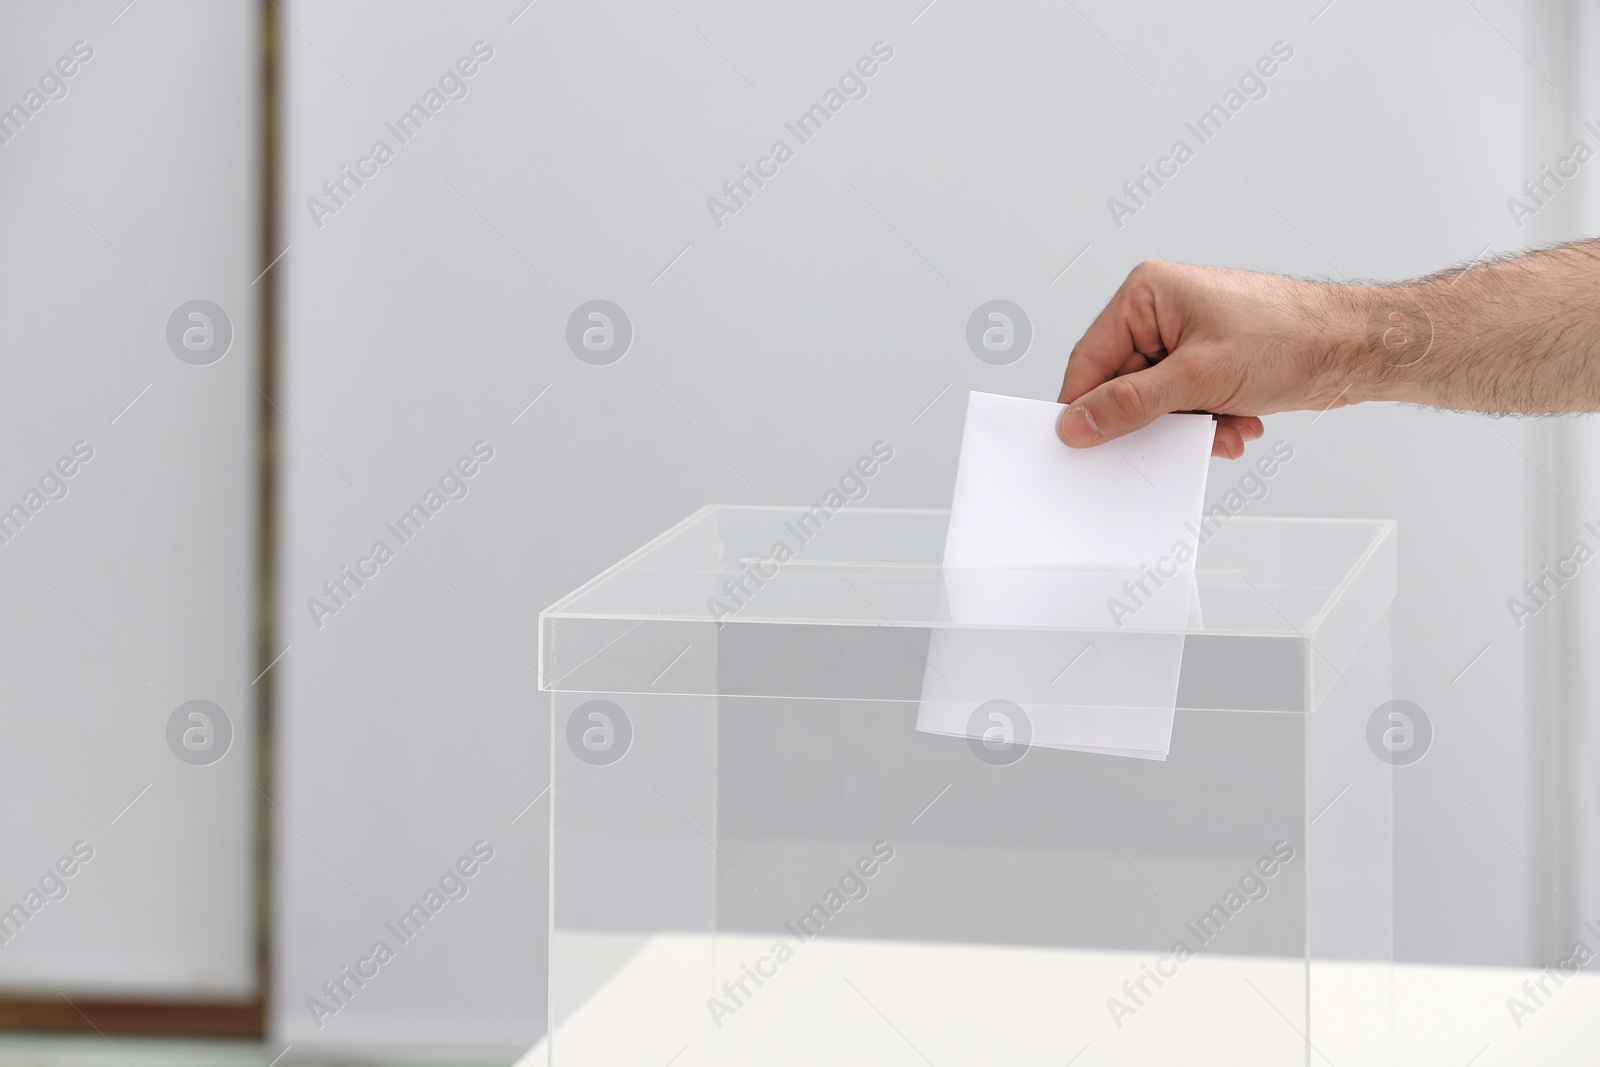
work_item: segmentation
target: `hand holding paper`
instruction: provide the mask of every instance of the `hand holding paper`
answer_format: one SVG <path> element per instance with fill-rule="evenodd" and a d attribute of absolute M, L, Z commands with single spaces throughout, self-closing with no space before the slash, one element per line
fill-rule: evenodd
<path fill-rule="evenodd" d="M 1069 449 L 1056 437 L 1056 424 L 1065 408 L 1060 404 L 975 392 L 970 397 L 944 556 L 944 567 L 1069 568 L 1118 568 L 1153 564 L 1181 541 L 1189 546 L 1188 561 L 1181 569 L 1192 570 L 1198 535 L 1184 526 L 1200 519 L 1214 425 L 1210 415 L 1165 415 L 1146 427 L 1092 450 Z"/>

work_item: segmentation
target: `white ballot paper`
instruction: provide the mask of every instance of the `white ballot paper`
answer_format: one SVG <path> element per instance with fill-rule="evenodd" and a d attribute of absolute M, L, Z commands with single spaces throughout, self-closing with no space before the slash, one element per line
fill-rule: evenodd
<path fill-rule="evenodd" d="M 1087 450 L 1070 449 L 1055 435 L 1062 404 L 973 392 L 970 397 L 944 555 L 942 625 L 932 631 L 917 724 L 918 730 L 969 738 L 980 757 L 1006 763 L 1030 745 L 1165 760 L 1170 748 L 1185 630 L 1199 624 L 1194 568 L 1214 424 L 1208 415 L 1166 415 L 1145 429 Z"/>

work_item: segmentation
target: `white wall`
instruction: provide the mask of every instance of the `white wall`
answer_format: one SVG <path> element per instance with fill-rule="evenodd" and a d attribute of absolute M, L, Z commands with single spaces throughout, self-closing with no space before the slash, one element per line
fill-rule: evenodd
<path fill-rule="evenodd" d="M 46 503 L 0 551 L 0 812 L 0 909 L 38 902 L 37 912 L 0 949 L 0 989 L 7 993 L 171 997 L 249 997 L 255 990 L 253 851 L 255 728 L 256 389 L 257 57 L 254 5 L 233 0 L 182 0 L 174 3 L 12 4 L 0 9 L 0 107 L 29 102 L 25 94 L 81 41 L 72 77 L 44 86 L 52 95 L 0 149 L 0 508 L 18 503 L 77 441 L 93 458 L 72 470 L 65 497 Z M 210 366 L 181 361 L 167 345 L 167 320 L 180 305 L 199 298 L 218 304 L 232 324 L 232 347 Z M 232 748 L 205 766 L 182 762 L 167 743 L 168 717 L 194 698 L 215 702 L 232 722 Z M 66 896 L 29 898 L 57 862 L 64 858 Z"/>
<path fill-rule="evenodd" d="M 703 503 L 809 500 L 874 439 L 892 441 L 897 459 L 873 485 L 874 505 L 946 505 L 967 388 L 1053 397 L 1070 345 L 1134 263 L 1152 256 L 1333 277 L 1405 277 L 1519 242 L 1502 201 L 1520 184 L 1523 100 L 1519 3 L 1132 5 L 743 5 L 681 2 L 422 6 L 285 4 L 288 144 L 282 194 L 287 235 L 284 408 L 301 434 L 284 438 L 281 614 L 286 622 L 279 803 L 302 834 L 279 837 L 274 1029 L 285 1040 L 335 1043 L 379 1039 L 525 1044 L 542 1030 L 546 839 L 541 793 L 547 781 L 546 722 L 532 667 L 538 610 Z M 1438 726 L 1436 749 L 1402 781 L 1401 953 L 1430 959 L 1517 962 L 1530 955 L 1530 891 L 1513 848 L 1529 831 L 1525 648 L 1505 627 L 1503 597 L 1524 578 L 1524 428 L 1468 416 L 1376 409 L 1272 418 L 1267 434 L 1297 450 L 1257 513 L 1400 518 L 1403 567 L 1396 621 L 1398 693 L 1425 706 Z M 496 849 L 470 890 L 331 1017 L 315 1019 L 307 1002 L 478 839 Z M 1121 229 L 1105 202 L 1280 39 L 1295 51 L 1256 100 Z M 705 202 L 776 139 L 878 40 L 895 50 L 868 87 L 719 229 Z M 454 501 L 319 628 L 306 601 L 359 556 L 477 440 L 496 453 Z M 468 86 L 318 227 L 306 202 L 386 131 L 478 39 L 495 49 Z M 1020 303 L 1034 325 L 1032 349 L 1011 367 L 979 362 L 963 339 L 968 314 L 996 296 Z M 580 362 L 564 341 L 568 315 L 595 297 L 621 304 L 635 329 L 627 356 L 609 367 Z"/>
<path fill-rule="evenodd" d="M 1535 795 L 1539 719 L 1530 700 L 1539 651 L 1511 624 L 1504 600 L 1521 586 L 1549 505 L 1535 444 L 1539 430 L 1524 422 L 1387 405 L 1271 418 L 1260 450 L 1281 437 L 1297 450 L 1257 513 L 1307 515 L 1344 514 L 1396 518 L 1400 533 L 1400 588 L 1395 607 L 1395 696 L 1421 705 L 1434 726 L 1432 748 L 1420 762 L 1396 769 L 1396 957 L 1443 962 L 1513 964 L 1534 959 L 1541 912 L 1530 855 L 1543 825 Z M 1522 247 L 1528 237 L 1514 226 L 1504 201 L 1522 182 L 1525 115 L 1552 107 L 1555 90 L 1531 96 L 1519 47 L 1528 51 L 1522 5 L 1414 6 L 1384 11 L 1340 4 L 1327 11 L 1314 26 L 1329 37 L 1330 61 L 1278 138 L 1259 145 L 1254 168 L 1291 158 L 1270 208 L 1262 207 L 1264 225 L 1287 240 L 1253 259 L 1216 257 L 1221 262 L 1327 277 L 1399 279 Z M 1213 465 L 1213 490 L 1228 486 L 1227 464 Z"/>
<path fill-rule="evenodd" d="M 1559 762 L 1563 783 L 1560 843 L 1566 860 L 1562 873 L 1569 890 L 1562 895 L 1556 946 L 1565 952 L 1578 937 L 1595 947 L 1595 938 L 1583 924 L 1600 925 L 1600 829 L 1600 666 L 1592 652 L 1600 643 L 1600 579 L 1586 566 L 1559 603 L 1560 621 L 1569 629 L 1560 650 L 1570 674 L 1563 710 L 1567 727 Z M 1580 538 L 1594 550 L 1600 550 L 1600 540 L 1585 525 L 1600 527 L 1600 427 L 1591 417 L 1578 420 L 1564 434 L 1567 486 L 1555 539 L 1564 556 Z M 1600 2 L 1585 0 L 1572 4 L 1574 27 L 1571 59 L 1577 68 L 1564 121 L 1551 139 L 1565 154 L 1579 137 L 1600 150 L 1600 139 L 1583 124 L 1590 121 L 1600 128 Z M 1600 233 L 1600 175 L 1589 165 L 1570 189 L 1566 209 L 1571 235 Z"/>

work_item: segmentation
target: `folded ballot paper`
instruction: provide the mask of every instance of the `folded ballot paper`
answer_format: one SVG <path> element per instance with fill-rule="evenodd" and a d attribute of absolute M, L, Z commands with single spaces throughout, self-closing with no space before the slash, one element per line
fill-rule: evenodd
<path fill-rule="evenodd" d="M 1214 425 L 1210 415 L 1169 414 L 1133 434 L 1084 450 L 1067 448 L 1055 434 L 1062 404 L 973 392 L 969 401 L 944 556 L 939 624 L 932 631 L 916 729 L 966 738 L 996 755 L 1036 746 L 1163 760 L 1169 753 L 1186 630 L 1201 623 L 1193 572 Z"/>

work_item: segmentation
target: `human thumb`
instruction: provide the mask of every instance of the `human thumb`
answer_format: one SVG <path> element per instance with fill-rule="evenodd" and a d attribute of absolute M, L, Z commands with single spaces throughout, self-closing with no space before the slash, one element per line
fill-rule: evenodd
<path fill-rule="evenodd" d="M 1148 424 L 1162 414 L 1190 408 L 1175 386 L 1176 379 L 1168 361 L 1164 360 L 1150 368 L 1114 378 L 1094 388 L 1069 405 L 1058 422 L 1058 434 L 1065 443 L 1074 447 L 1087 447 L 1123 436 Z"/>

